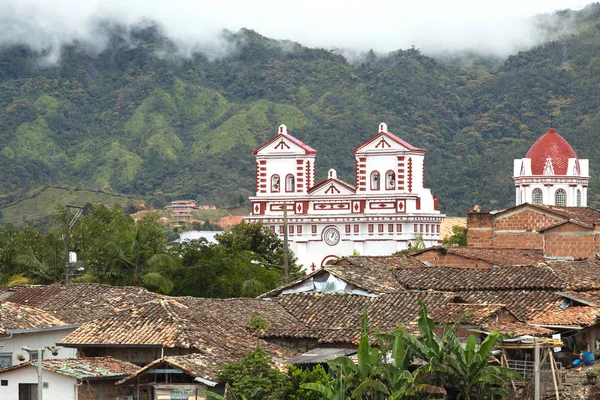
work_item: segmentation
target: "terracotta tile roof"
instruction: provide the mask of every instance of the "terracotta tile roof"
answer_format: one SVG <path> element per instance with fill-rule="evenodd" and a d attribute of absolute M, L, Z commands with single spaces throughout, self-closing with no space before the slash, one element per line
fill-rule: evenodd
<path fill-rule="evenodd" d="M 360 334 L 362 314 L 366 308 L 371 326 L 376 326 L 385 331 L 394 329 L 397 325 L 402 324 L 415 331 L 419 312 L 418 300 L 423 300 L 429 309 L 434 309 L 451 300 L 453 295 L 448 293 L 428 292 L 400 292 L 402 293 L 383 294 L 374 298 L 348 294 L 298 294 L 281 296 L 280 301 L 288 311 L 306 325 L 306 329 L 270 329 L 262 337 L 310 338 L 316 339 L 321 343 L 357 343 Z"/>
<path fill-rule="evenodd" d="M 106 316 L 140 303 L 155 299 L 158 295 L 143 288 L 127 286 L 123 287 L 97 284 L 74 284 L 67 285 L 29 286 L 17 289 L 11 296 L 5 299 L 9 302 L 41 308 L 67 323 L 79 323 Z"/>
<path fill-rule="evenodd" d="M 252 316 L 263 315 L 275 329 L 286 326 L 290 329 L 301 329 L 305 326 L 299 323 L 277 302 L 253 299 L 210 299 L 165 297 L 142 304 L 107 317 L 87 322 L 75 331 L 62 340 L 60 344 L 74 347 L 96 345 L 110 346 L 121 345 L 140 345 L 188 349 L 204 354 L 207 371 L 212 371 L 222 364 L 234 361 L 253 350 L 256 344 L 255 334 L 246 327 Z M 291 357 L 294 352 L 262 340 L 260 346 L 270 354 L 285 359 Z"/>
<path fill-rule="evenodd" d="M 455 300 L 457 302 L 462 302 L 482 304 L 503 304 L 522 321 L 528 321 L 541 312 L 550 309 L 558 309 L 562 302 L 561 297 L 554 292 L 549 291 L 523 290 L 484 290 L 480 291 L 469 291 L 457 293 Z"/>
<path fill-rule="evenodd" d="M 35 329 L 46 328 L 54 326 L 63 326 L 67 324 L 54 316 L 43 310 L 39 309 L 7 302 L 0 302 L 0 334 L 4 334 L 8 331 L 27 329 Z"/>
<path fill-rule="evenodd" d="M 141 368 L 133 364 L 107 356 L 105 357 L 77 358 L 61 359 L 49 359 L 43 361 L 42 366 L 44 370 L 50 371 L 76 379 L 80 380 L 95 379 L 116 379 L 133 374 L 139 371 Z M 31 361 L 0 369 L 0 373 L 29 366 L 37 366 L 37 361 Z"/>
<path fill-rule="evenodd" d="M 536 207 L 544 208 L 566 217 L 572 220 L 578 221 L 585 224 L 590 225 L 600 224 L 600 211 L 594 209 L 589 207 L 562 207 L 547 205 L 536 205 Z"/>
<path fill-rule="evenodd" d="M 455 296 L 451 293 L 427 291 L 406 291 L 402 292 L 382 295 L 374 299 L 369 308 L 369 318 L 373 326 L 377 326 L 384 330 L 393 330 L 397 325 L 402 324 L 408 327 L 411 326 L 416 327 L 416 323 L 419 316 L 419 308 L 418 301 L 422 300 L 426 305 L 428 312 L 436 310 L 450 301 Z"/>
<path fill-rule="evenodd" d="M 337 277 L 373 293 L 390 293 L 404 290 L 397 280 L 394 275 L 393 270 L 400 267 L 406 268 L 415 267 L 423 267 L 423 263 L 418 260 L 405 256 L 371 257 L 363 257 L 356 256 L 352 257 L 346 257 L 335 264 L 326 266 L 325 269 Z"/>
<path fill-rule="evenodd" d="M 409 256 L 414 257 L 423 253 L 433 251 L 458 255 L 466 258 L 486 261 L 497 266 L 514 266 L 535 265 L 545 260 L 543 250 L 539 249 L 512 249 L 476 247 L 464 246 L 466 247 L 447 247 L 436 246 L 412 253 Z"/>
<path fill-rule="evenodd" d="M 341 293 L 337 294 L 296 294 L 280 296 L 279 303 L 301 323 L 305 325 L 303 328 L 271 327 L 264 336 L 265 337 L 313 338 L 325 343 L 340 342 L 352 343 L 358 336 L 360 332 L 362 314 L 373 298 L 364 296 Z"/>
<path fill-rule="evenodd" d="M 521 322 L 507 322 L 485 323 L 481 325 L 481 329 L 487 332 L 491 332 L 496 330 L 503 334 L 511 336 L 522 336 L 526 335 L 535 336 L 549 336 L 554 333 L 551 329 L 544 328 Z"/>
<path fill-rule="evenodd" d="M 129 362 L 120 361 L 111 357 L 96 357 L 94 358 L 55 359 L 44 360 L 42 364 L 43 369 L 51 371 L 74 378 L 82 380 L 93 378 L 118 378 L 124 376 L 130 375 L 138 371 L 141 368 Z M 32 362 L 31 365 L 37 365 L 37 362 Z"/>
<path fill-rule="evenodd" d="M 600 316 L 600 308 L 596 307 L 582 306 L 573 306 L 565 308 L 564 310 L 551 310 L 540 313 L 529 322 L 532 324 L 537 324 L 546 326 L 566 326 L 575 325 L 585 327 L 591 326 L 598 323 L 598 316 Z"/>
<path fill-rule="evenodd" d="M 510 313 L 504 304 L 479 304 L 457 303 L 448 303 L 430 311 L 430 316 L 436 324 L 450 324 L 456 322 L 468 312 L 473 314 L 469 317 L 464 319 L 464 324 L 473 325 L 480 325 L 496 316 L 501 312 Z"/>
<path fill-rule="evenodd" d="M 315 276 L 325 273 L 329 273 L 361 289 L 367 290 L 372 293 L 390 293 L 399 291 L 403 289 L 393 274 L 393 270 L 400 267 L 424 267 L 423 263 L 416 259 L 404 255 L 400 256 L 355 256 L 345 257 L 339 260 L 334 264 L 328 265 L 294 281 L 263 294 L 259 298 L 274 297 L 280 295 L 283 290 L 288 289 Z"/>
<path fill-rule="evenodd" d="M 564 284 L 564 287 L 568 289 L 577 291 L 586 290 L 600 290 L 600 263 L 596 260 L 578 260 L 576 261 L 547 261 L 544 263 L 549 269 L 555 273 Z"/>
<path fill-rule="evenodd" d="M 453 291 L 492 290 L 509 290 L 520 289 L 529 290 L 533 289 L 542 290 L 556 290 L 563 287 L 562 282 L 546 268 L 533 266 L 499 267 L 482 269 L 462 268 L 440 266 L 418 268 L 401 268 L 395 271 L 395 275 L 399 282 L 407 289 Z"/>

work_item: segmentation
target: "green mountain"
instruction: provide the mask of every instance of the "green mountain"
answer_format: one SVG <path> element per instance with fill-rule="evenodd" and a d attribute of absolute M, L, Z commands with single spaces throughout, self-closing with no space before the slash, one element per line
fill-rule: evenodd
<path fill-rule="evenodd" d="M 24 198 L 27 192 L 44 185 L 67 185 L 120 193 L 153 201 L 158 205 L 174 198 L 195 198 L 204 203 L 235 204 L 252 193 L 254 185 L 253 149 L 276 133 L 276 126 L 285 122 L 290 133 L 300 138 L 304 124 L 305 141 L 319 151 L 317 158 L 318 178 L 323 178 L 329 168 L 336 168 L 341 178 L 354 184 L 352 148 L 374 134 L 378 123 L 385 120 L 391 131 L 414 145 L 428 149 L 425 184 L 438 196 L 443 212 L 461 216 L 476 203 L 485 208 L 507 207 L 513 203 L 512 160 L 523 156 L 534 141 L 547 130 L 552 113 L 555 127 L 573 146 L 581 158 L 590 158 L 592 177 L 589 198 L 591 205 L 600 206 L 599 178 L 600 150 L 594 139 L 600 127 L 600 4 L 594 4 L 579 12 L 564 11 L 556 15 L 565 21 L 574 21 L 572 30 L 554 41 L 511 56 L 499 63 L 478 55 L 465 62 L 460 54 L 445 60 L 425 56 L 416 49 L 400 50 L 379 57 L 370 51 L 360 62 L 350 63 L 344 57 L 328 50 L 307 48 L 292 42 L 271 40 L 247 29 L 223 37 L 230 52 L 214 61 L 201 52 L 188 56 L 177 55 L 177 48 L 155 24 L 126 29 L 109 23 L 99 27 L 111 38 L 104 52 L 91 56 L 82 42 L 64 46 L 58 65 L 41 67 L 39 55 L 21 46 L 0 47 L 0 207 Z"/>

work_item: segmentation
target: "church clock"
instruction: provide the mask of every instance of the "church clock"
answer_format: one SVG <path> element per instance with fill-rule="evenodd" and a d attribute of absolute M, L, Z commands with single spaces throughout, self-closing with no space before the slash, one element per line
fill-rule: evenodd
<path fill-rule="evenodd" d="M 340 240 L 340 234 L 338 230 L 334 227 L 327 227 L 323 232 L 323 238 L 326 243 L 331 246 L 333 246 L 337 244 Z"/>

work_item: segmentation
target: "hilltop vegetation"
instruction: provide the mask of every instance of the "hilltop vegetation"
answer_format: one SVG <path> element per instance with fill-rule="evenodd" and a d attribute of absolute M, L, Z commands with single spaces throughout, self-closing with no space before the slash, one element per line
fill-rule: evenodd
<path fill-rule="evenodd" d="M 482 57 L 467 68 L 455 60 L 446 62 L 422 55 L 418 49 L 399 50 L 380 57 L 371 52 L 354 65 L 336 53 L 268 39 L 248 29 L 224 37 L 231 52 L 213 61 L 200 52 L 184 58 L 156 24 L 129 29 L 107 24 L 102 27 L 110 37 L 109 46 L 97 56 L 86 53 L 84 44 L 76 43 L 64 48 L 58 65 L 39 67 L 39 55 L 19 45 L 0 49 L 0 207 L 25 197 L 30 189 L 49 184 L 81 185 L 162 203 L 173 198 L 192 198 L 221 205 L 234 205 L 252 193 L 254 185 L 253 149 L 276 133 L 276 126 L 285 122 L 291 134 L 300 137 L 304 120 L 305 141 L 318 150 L 318 178 L 323 178 L 328 168 L 336 168 L 340 177 L 354 184 L 352 148 L 374 134 L 379 121 L 387 122 L 390 130 L 414 145 L 428 149 L 426 183 L 440 199 L 442 211 L 460 216 L 476 203 L 486 208 L 506 207 L 513 203 L 512 159 L 522 157 L 534 141 L 547 130 L 551 112 L 557 129 L 574 147 L 579 157 L 591 159 L 590 205 L 599 206 L 598 179 L 600 148 L 593 139 L 600 126 L 600 51 L 600 4 L 591 5 L 581 12 L 562 12 L 558 17 L 575 22 L 571 33 L 553 42 L 513 55 L 499 65 Z"/>

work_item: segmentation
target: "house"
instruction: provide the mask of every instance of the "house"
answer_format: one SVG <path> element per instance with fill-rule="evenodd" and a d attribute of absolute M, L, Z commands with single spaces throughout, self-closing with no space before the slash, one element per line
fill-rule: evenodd
<path fill-rule="evenodd" d="M 209 397 L 202 392 L 208 390 L 223 394 L 223 389 L 219 382 L 215 369 L 206 367 L 213 363 L 210 356 L 202 353 L 194 353 L 180 356 L 169 356 L 156 360 L 142 368 L 137 372 L 115 383 L 123 387 L 128 386 L 136 393 L 145 393 L 146 397 L 138 395 L 137 400 L 169 400 L 175 398 L 182 398 L 192 400 L 206 399 Z"/>
<path fill-rule="evenodd" d="M 192 200 L 176 200 L 171 202 L 169 206 L 166 207 L 167 210 L 173 212 L 174 219 L 187 219 L 191 218 L 191 211 L 198 208 L 196 201 Z"/>
<path fill-rule="evenodd" d="M 250 198 L 252 214 L 244 218 L 249 222 L 260 222 L 283 237 L 284 220 L 287 215 L 287 234 L 290 245 L 299 262 L 307 270 L 311 265 L 322 266 L 340 254 L 359 254 L 373 256 L 386 255 L 409 248 L 417 235 L 428 245 L 439 245 L 441 221 L 445 218 L 438 209 L 438 201 L 424 185 L 424 160 L 426 151 L 410 144 L 388 131 L 386 123 L 381 123 L 376 133 L 354 149 L 355 167 L 355 186 L 338 179 L 335 169 L 328 170 L 327 179 L 320 182 L 315 181 L 316 150 L 289 134 L 285 125 L 281 125 L 276 136 L 254 151 L 256 159 L 256 195 Z"/>
<path fill-rule="evenodd" d="M 349 293 L 373 296 L 382 293 L 392 293 L 403 289 L 393 274 L 394 269 L 400 267 L 419 267 L 424 265 L 418 260 L 403 255 L 398 256 L 354 256 L 344 257 L 326 265 L 321 268 L 294 281 L 263 294 L 259 298 L 277 297 L 281 295 L 296 293 Z"/>
<path fill-rule="evenodd" d="M 562 207 L 526 203 L 505 210 L 494 212 L 487 212 L 476 209 L 467 212 L 467 241 L 469 246 L 479 247 L 541 249 L 546 257 L 577 259 L 586 258 L 594 258 L 596 253 L 600 251 L 599 235 L 600 231 L 600 211 L 585 207 Z"/>
<path fill-rule="evenodd" d="M 410 253 L 409 256 L 417 259 L 429 265 L 471 268 L 490 268 L 494 266 L 503 266 L 534 265 L 546 260 L 541 249 L 516 249 L 485 247 L 447 247 L 435 246 L 429 248 Z"/>
<path fill-rule="evenodd" d="M 75 357 L 77 352 L 73 349 L 69 349 L 54 346 L 58 341 L 76 329 L 81 324 L 68 324 L 44 310 L 8 302 L 0 302 L 0 368 L 8 367 L 28 361 L 33 357 L 37 358 L 37 351 L 29 354 L 21 348 L 25 345 L 32 349 L 44 349 L 44 358 L 56 358 Z"/>
<path fill-rule="evenodd" d="M 44 360 L 42 364 L 43 400 L 117 400 L 131 398 L 134 394 L 128 388 L 115 386 L 115 382 L 138 371 L 140 367 L 108 357 L 98 358 L 76 358 Z M 37 361 L 31 361 L 0 370 L 0 398 L 5 399 L 33 400 L 37 399 L 38 383 L 38 366 Z"/>
<path fill-rule="evenodd" d="M 87 357 L 109 356 L 141 366 L 145 366 L 157 360 L 167 357 L 200 354 L 194 357 L 202 360 L 203 376 L 208 381 L 215 379 L 215 371 L 221 365 L 235 361 L 254 350 L 257 343 L 256 334 L 246 326 L 254 316 L 262 316 L 276 329 L 286 326 L 290 329 L 303 329 L 302 325 L 277 302 L 254 299 L 209 299 L 184 297 L 178 298 L 165 296 L 86 323 L 62 340 L 59 345 L 70 348 L 77 348 L 79 353 Z M 275 359 L 284 361 L 294 355 L 294 351 L 260 339 L 258 344 Z M 150 396 L 152 389 L 148 385 L 140 389 L 143 396 Z"/>

